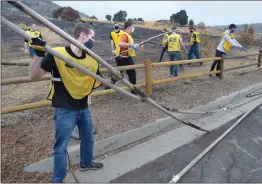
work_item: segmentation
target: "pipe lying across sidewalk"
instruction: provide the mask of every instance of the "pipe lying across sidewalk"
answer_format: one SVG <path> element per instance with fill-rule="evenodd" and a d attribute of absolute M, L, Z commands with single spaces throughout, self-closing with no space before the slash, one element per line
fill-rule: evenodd
<path fill-rule="evenodd" d="M 247 112 L 239 119 L 228 129 L 219 137 L 211 144 L 202 152 L 190 163 L 178 174 L 173 176 L 172 180 L 168 183 L 176 183 L 182 177 L 198 162 L 215 146 L 227 135 L 245 118 L 247 116 L 255 109 L 260 105 L 262 104 L 262 100 L 260 103 L 251 109 Z"/>
<path fill-rule="evenodd" d="M 134 90 L 139 96 L 134 95 L 122 89 L 102 78 L 82 67 L 61 54 L 56 52 L 51 48 L 47 44 L 45 47 L 46 51 L 51 54 L 57 57 L 71 66 L 72 66 L 90 76 L 102 83 L 119 92 L 129 97 L 142 102 L 150 104 L 168 115 L 182 123 L 189 126 L 194 128 L 206 132 L 210 132 L 204 129 L 189 122 L 184 121 L 177 117 L 171 112 L 165 109 L 147 96 L 146 94 L 139 90 L 132 84 L 127 80 L 125 78 L 121 78 L 122 76 L 120 72 L 115 70 L 113 67 L 106 62 L 100 57 L 73 38 L 65 32 L 47 20 L 37 13 L 26 6 L 22 3 L 17 1 L 18 2 L 12 1 L 8 1 L 8 3 L 14 6 L 32 17 L 42 23 L 55 32 L 67 40 L 71 43 L 87 53 L 98 62 L 108 69 L 110 73 L 114 75 L 115 77 L 119 79 L 127 86 L 132 90 Z M 24 31 L 14 24 L 2 17 L 2 23 L 28 40 L 32 38 Z"/>

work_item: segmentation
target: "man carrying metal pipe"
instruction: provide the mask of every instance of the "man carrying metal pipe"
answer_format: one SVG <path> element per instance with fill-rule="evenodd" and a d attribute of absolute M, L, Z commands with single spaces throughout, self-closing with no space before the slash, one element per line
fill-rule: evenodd
<path fill-rule="evenodd" d="M 114 24 L 114 32 L 113 30 L 110 34 L 111 44 L 112 53 L 115 57 L 119 49 L 118 43 L 121 35 L 123 32 L 123 30 L 120 30 L 120 28 L 118 24 L 116 24 L 118 23 Z M 114 84 L 117 80 L 113 77 L 111 77 L 111 82 Z M 117 57 L 115 59 L 117 66 L 120 61 L 118 60 L 121 58 Z M 105 89 L 110 89 L 110 87 L 106 86 Z"/>
<path fill-rule="evenodd" d="M 216 50 L 215 58 L 216 57 L 220 57 L 223 55 L 224 55 L 230 51 L 232 46 L 235 47 L 241 51 L 246 51 L 247 49 L 243 47 L 236 41 L 235 36 L 234 34 L 233 34 L 236 28 L 236 25 L 234 24 L 230 24 L 229 27 L 229 29 L 224 32 L 221 39 L 219 44 Z M 217 61 L 214 61 L 211 67 L 210 71 L 214 71 L 214 70 L 216 66 L 216 70 L 220 70 L 220 60 L 215 60 Z M 216 76 L 219 76 L 219 74 L 216 74 Z M 209 76 L 212 77 L 212 75 Z"/>
<path fill-rule="evenodd" d="M 166 33 L 163 37 L 161 41 L 162 49 L 160 56 L 159 62 L 163 62 L 162 61 L 164 54 L 167 50 L 167 44 L 166 46 L 167 41 L 166 43 L 168 37 L 168 33 Z M 167 29 L 164 28 L 162 31 L 163 33 L 167 32 Z"/>
<path fill-rule="evenodd" d="M 98 87 L 102 84 L 91 77 L 69 65 L 65 64 L 64 62 L 50 54 L 47 54 L 42 50 L 45 45 L 44 41 L 34 37 L 31 41 L 31 46 L 35 49 L 36 55 L 29 67 L 29 78 L 32 80 L 38 79 L 47 72 L 52 72 L 52 83 L 48 97 L 49 100 L 52 100 L 52 104 L 55 109 L 54 119 L 55 121 L 55 133 L 54 156 L 54 168 L 53 181 L 58 183 L 63 181 L 66 175 L 67 169 L 67 165 L 66 152 L 70 137 L 73 130 L 76 125 L 78 126 L 81 141 L 80 144 L 80 169 L 81 171 L 102 169 L 103 165 L 102 163 L 97 163 L 93 162 L 93 148 L 94 146 L 92 121 L 87 102 L 88 96 L 94 88 Z M 98 62 L 71 43 L 71 46 L 63 47 L 58 47 L 54 50 L 61 54 L 79 64 L 93 73 L 100 75 Z M 80 43 L 90 47 L 93 39 L 94 32 L 87 24 L 79 23 L 74 28 L 74 36 Z"/>
<path fill-rule="evenodd" d="M 194 59 L 193 58 L 194 55 L 196 57 L 196 59 L 200 59 L 200 37 L 198 32 L 196 32 L 196 28 L 192 26 L 191 27 L 190 25 L 189 30 L 191 34 L 189 42 L 190 48 L 188 54 L 188 60 Z M 200 62 L 200 66 L 203 66 L 203 62 Z M 189 63 L 189 66 L 192 66 L 192 63 Z"/>
<path fill-rule="evenodd" d="M 172 29 L 172 34 L 168 36 L 168 38 L 166 42 L 168 47 L 168 54 L 171 62 L 172 61 L 177 61 L 181 60 L 181 46 L 185 52 L 186 51 L 185 46 L 182 40 L 182 36 L 178 34 L 178 30 L 176 26 L 175 25 Z M 170 76 L 175 77 L 179 76 L 178 75 L 178 66 L 176 65 L 171 65 L 170 68 Z"/>
<path fill-rule="evenodd" d="M 135 28 L 133 25 L 132 21 L 127 21 L 126 23 L 125 21 L 124 28 L 125 30 L 121 33 L 118 44 L 118 47 L 116 48 L 115 55 L 118 56 L 116 60 L 117 64 L 117 66 L 121 66 L 134 65 L 134 63 L 133 59 L 136 55 L 134 48 L 135 49 L 141 48 L 139 44 L 135 44 L 133 39 L 131 35 L 134 32 Z M 133 70 L 126 70 L 127 76 L 128 74 L 129 82 L 134 85 L 135 83 L 136 85 L 136 73 L 135 69 L 131 69 Z M 114 84 L 117 81 L 115 80 L 111 82 Z M 132 48 L 134 49 L 129 50 L 127 49 Z M 121 72 L 123 76 L 123 71 L 121 71 Z M 130 91 L 133 93 L 134 93 L 134 91 Z M 109 87 L 106 89 L 110 89 Z"/>
<path fill-rule="evenodd" d="M 29 30 L 25 30 L 27 31 L 25 32 L 31 36 L 43 39 L 41 34 L 36 25 L 37 24 L 32 24 Z M 29 53 L 31 57 L 34 57 L 35 53 L 34 49 L 31 46 L 29 42 L 28 44 L 28 40 L 25 39 L 24 42 L 25 52 Z"/>

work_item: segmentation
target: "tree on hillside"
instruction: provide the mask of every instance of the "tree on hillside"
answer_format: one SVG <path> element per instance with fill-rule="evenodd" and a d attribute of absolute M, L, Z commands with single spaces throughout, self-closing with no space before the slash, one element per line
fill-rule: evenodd
<path fill-rule="evenodd" d="M 54 9 L 52 13 L 53 17 L 57 19 L 60 18 L 64 20 L 71 21 L 76 22 L 74 21 L 78 21 L 80 20 L 80 16 L 78 11 L 73 9 L 74 8 L 68 7 L 59 7 L 61 8 Z"/>
<path fill-rule="evenodd" d="M 197 25 L 201 27 L 205 27 L 205 23 L 203 22 L 199 22 Z"/>
<path fill-rule="evenodd" d="M 134 21 L 137 21 L 137 18 L 134 18 Z"/>
<path fill-rule="evenodd" d="M 242 41 L 247 44 L 251 44 L 255 39 L 255 35 L 256 35 L 255 29 L 254 27 L 247 24 L 246 24 L 242 27 L 244 27 L 244 30 L 240 32 L 241 40 Z"/>
<path fill-rule="evenodd" d="M 73 9 L 74 8 L 72 8 L 68 6 L 60 15 L 60 17 L 64 20 L 70 21 L 74 21 L 74 22 L 78 20 L 80 20 L 80 16 L 78 11 Z"/>
<path fill-rule="evenodd" d="M 194 24 L 194 23 L 193 19 L 190 19 L 189 22 L 189 26 L 193 26 Z"/>
<path fill-rule="evenodd" d="M 143 22 L 145 21 L 141 18 L 138 18 L 137 21 L 139 21 Z"/>
<path fill-rule="evenodd" d="M 115 14 L 114 13 L 113 20 L 113 21 L 122 22 L 126 21 L 127 13 L 128 12 L 124 11 L 121 10 L 119 11 Z"/>
<path fill-rule="evenodd" d="M 94 16 L 89 17 L 92 19 L 96 19 L 97 21 L 97 17 L 93 15 Z"/>
<path fill-rule="evenodd" d="M 188 18 L 187 14 L 185 10 L 181 10 L 175 14 L 172 14 L 170 17 L 170 21 L 174 23 L 179 23 L 181 25 L 187 25 L 188 23 Z"/>
<path fill-rule="evenodd" d="M 111 21 L 112 17 L 111 15 L 106 15 L 105 18 L 109 21 Z"/>
<path fill-rule="evenodd" d="M 58 19 L 58 18 L 61 14 L 66 8 L 67 7 L 60 7 L 55 9 L 54 9 L 52 13 L 53 18 Z"/>

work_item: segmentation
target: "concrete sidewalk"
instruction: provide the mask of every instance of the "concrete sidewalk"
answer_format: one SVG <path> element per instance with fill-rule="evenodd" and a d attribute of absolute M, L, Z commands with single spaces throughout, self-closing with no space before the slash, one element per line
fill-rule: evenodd
<path fill-rule="evenodd" d="M 254 110 L 211 150 L 180 179 L 177 183 L 244 183 L 255 183 L 262 182 L 262 138 L 261 134 L 262 126 L 262 104 Z M 176 175 L 183 169 L 206 148 L 235 122 L 234 120 L 215 130 L 210 134 L 205 135 L 196 140 L 177 149 L 151 162 L 146 164 L 139 168 L 129 172 L 111 181 L 113 183 L 168 183 L 174 175 Z"/>
<path fill-rule="evenodd" d="M 100 161 L 105 164 L 103 170 L 80 172 L 79 170 L 75 170 L 74 173 L 77 178 L 79 182 L 87 183 L 92 182 L 109 182 L 122 175 L 138 168 L 148 163 L 153 161 L 162 156 L 184 145 L 189 143 L 205 134 L 205 133 L 192 128 L 188 126 L 182 126 L 180 123 L 180 127 L 176 127 L 176 129 L 166 132 L 147 141 L 136 145 L 126 150 L 117 153 L 111 156 L 103 157 Z M 243 114 L 251 108 L 260 104 L 262 100 L 261 94 L 259 97 L 245 98 L 237 98 L 237 96 L 231 98 L 231 99 L 236 98 L 235 103 L 236 107 L 232 110 L 221 111 L 217 113 L 211 115 L 205 116 L 185 117 L 185 119 L 190 119 L 190 122 L 197 125 L 210 130 L 214 130 L 219 127 L 237 118 Z M 74 182 L 72 175 L 69 172 L 65 182 Z M 250 102 L 238 107 L 237 108 L 238 104 L 242 104 L 249 101 Z M 168 122 L 168 119 L 164 120 Z"/>

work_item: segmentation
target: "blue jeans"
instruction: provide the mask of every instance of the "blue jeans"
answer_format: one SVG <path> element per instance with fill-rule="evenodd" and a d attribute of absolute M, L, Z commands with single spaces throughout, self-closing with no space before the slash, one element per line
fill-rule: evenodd
<path fill-rule="evenodd" d="M 88 108 L 81 110 L 72 110 L 61 108 L 55 108 L 54 118 L 55 124 L 55 133 L 54 156 L 54 167 L 53 182 L 57 183 L 63 181 L 66 176 L 67 170 L 67 146 L 69 142 L 72 132 L 76 124 L 78 126 L 80 139 L 80 166 L 86 166 L 91 164 L 93 160 L 93 149 L 94 145 L 93 136 L 93 130 L 91 116 Z"/>
<path fill-rule="evenodd" d="M 34 49 L 30 47 L 29 48 L 29 53 L 31 57 L 34 57 L 35 53 L 36 54 Z"/>
<path fill-rule="evenodd" d="M 190 47 L 188 55 L 188 60 L 194 59 L 193 58 L 195 55 L 196 59 L 200 59 L 200 44 L 196 44 L 191 46 Z M 201 61 L 200 63 L 202 63 Z"/>
<path fill-rule="evenodd" d="M 177 61 L 181 60 L 181 53 L 177 51 L 172 51 L 170 52 L 169 50 L 168 54 L 171 62 L 172 61 Z M 170 75 L 172 75 L 176 77 L 178 76 L 178 65 L 172 65 L 168 68 L 170 68 Z"/>

